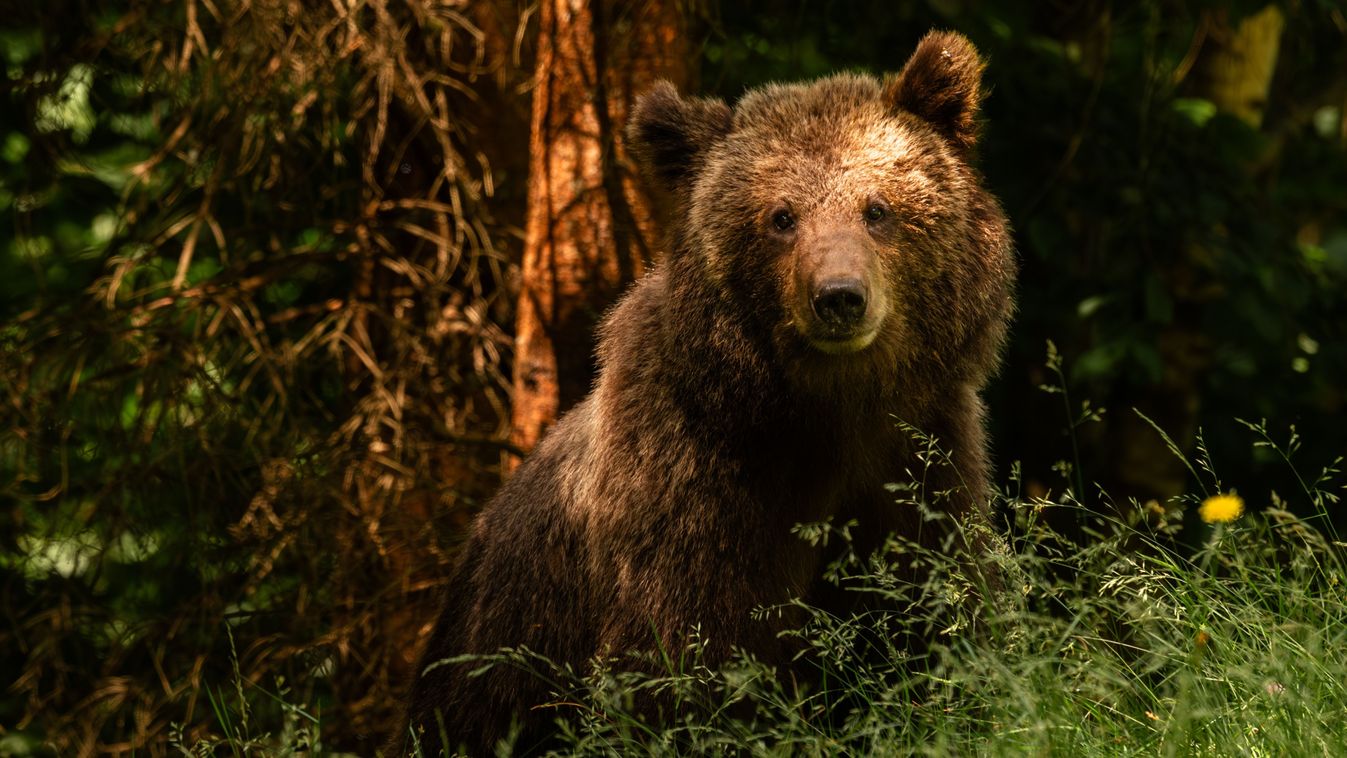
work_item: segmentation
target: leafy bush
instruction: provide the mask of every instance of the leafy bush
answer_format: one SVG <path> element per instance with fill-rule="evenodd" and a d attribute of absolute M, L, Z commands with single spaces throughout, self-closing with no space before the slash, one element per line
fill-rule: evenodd
<path fill-rule="evenodd" d="M 208 706 L 203 684 L 227 675 L 232 630 L 240 676 L 260 684 L 281 675 L 342 723 L 345 744 L 371 749 L 390 719 L 422 618 L 431 614 L 456 534 L 498 480 L 508 427 L 505 329 L 512 313 L 511 211 L 495 214 L 508 161 L 496 167 L 471 132 L 509 119 L 512 105 L 504 35 L 487 37 L 475 20 L 442 3 L 326 2 L 44 4 L 7 18 L 0 40 L 7 76 L 0 107 L 0 507 L 7 526 L 0 531 L 0 669 L 13 676 L 0 698 L 0 734 L 20 730 L 62 752 L 161 750 L 171 722 L 199 731 Z"/>

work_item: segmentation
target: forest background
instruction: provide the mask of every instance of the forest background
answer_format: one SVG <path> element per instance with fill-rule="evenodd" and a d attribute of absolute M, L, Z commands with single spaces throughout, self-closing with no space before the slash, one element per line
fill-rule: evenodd
<path fill-rule="evenodd" d="M 157 754 L 218 730 L 212 689 L 247 681 L 320 714 L 325 745 L 367 755 L 386 736 L 467 521 L 539 435 L 590 386 L 593 325 L 628 283 L 660 259 L 656 209 L 624 151 L 622 128 L 634 97 L 658 78 L 731 101 L 753 85 L 854 69 L 890 73 L 933 26 L 966 33 L 988 60 L 980 166 L 1011 217 L 1022 267 L 1018 315 L 1003 371 L 989 392 L 995 460 L 1035 496 L 1072 498 L 1099 512 L 1139 511 L 1185 492 L 1194 477 L 1145 418 L 1186 451 L 1201 445 L 1248 502 L 1269 502 L 1295 484 L 1239 418 L 1295 434 L 1308 469 L 1347 454 L 1347 15 L 1339 2 L 856 0 L 589 0 L 252 0 L 55 0 L 7 7 L 0 21 L 0 491 L 0 753 Z"/>

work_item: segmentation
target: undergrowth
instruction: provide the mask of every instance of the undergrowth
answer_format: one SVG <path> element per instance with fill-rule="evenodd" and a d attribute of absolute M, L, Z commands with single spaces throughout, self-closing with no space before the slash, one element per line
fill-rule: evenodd
<path fill-rule="evenodd" d="M 1202 491 L 1165 505 L 1132 503 L 1107 515 L 1083 506 L 1069 486 L 1059 495 L 1030 499 L 1019 492 L 1017 469 L 998 500 L 1013 521 L 1012 536 L 987 552 L 996 571 L 970 571 L 954 550 L 934 551 L 894 538 L 881 554 L 864 559 L 851 554 L 830 568 L 830 579 L 871 597 L 863 612 L 841 618 L 796 602 L 808 621 L 790 633 L 802 651 L 792 667 L 772 667 L 743 653 L 721 667 L 704 665 L 696 636 L 686 650 L 661 651 L 662 675 L 635 674 L 605 661 L 582 673 L 552 665 L 526 650 L 503 650 L 480 664 L 523 666 L 552 681 L 563 752 L 582 755 L 679 754 L 822 755 L 999 754 L 1331 755 L 1347 744 L 1347 609 L 1341 551 L 1329 519 L 1341 488 L 1332 465 L 1291 497 L 1247 504 L 1225 491 L 1200 443 L 1191 465 Z M 238 707 L 249 699 L 242 690 L 222 692 L 215 709 L 236 734 L 192 750 L 197 754 L 288 754 L 317 731 L 302 729 L 264 739 L 238 732 Z M 920 507 L 928 520 L 943 518 L 918 486 L 896 486 L 896 507 Z M 847 539 L 849 525 L 813 524 L 796 529 L 802 539 Z M 1297 439 L 1278 445 L 1263 424 L 1250 424 L 1255 442 L 1291 459 Z M 652 693 L 678 716 L 651 719 L 632 704 Z M 929 440 L 923 466 L 949 465 L 935 440 Z"/>

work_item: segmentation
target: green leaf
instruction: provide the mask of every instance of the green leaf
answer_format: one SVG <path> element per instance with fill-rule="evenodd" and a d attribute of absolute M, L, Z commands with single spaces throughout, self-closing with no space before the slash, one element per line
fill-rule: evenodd
<path fill-rule="evenodd" d="M 1173 109 L 1190 123 L 1197 127 L 1204 127 L 1210 119 L 1216 115 L 1217 111 L 1215 104 L 1208 100 L 1200 98 L 1176 98 L 1171 104 Z"/>

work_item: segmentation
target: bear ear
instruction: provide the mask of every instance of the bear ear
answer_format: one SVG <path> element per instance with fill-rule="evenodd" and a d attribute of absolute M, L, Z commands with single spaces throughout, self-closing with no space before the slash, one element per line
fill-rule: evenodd
<path fill-rule="evenodd" d="M 975 48 L 968 39 L 958 33 L 931 31 L 922 39 L 900 73 L 888 82 L 884 92 L 885 100 L 892 108 L 909 112 L 925 120 L 961 151 L 969 152 L 977 139 L 976 117 L 980 101 L 980 83 L 983 64 Z"/>
<path fill-rule="evenodd" d="M 730 132 L 732 117 L 731 109 L 720 100 L 699 98 L 682 98 L 670 81 L 660 81 L 650 90 L 639 97 L 627 128 L 628 146 L 644 170 L 667 191 L 675 191 L 686 183 L 701 166 L 708 148 Z"/>

